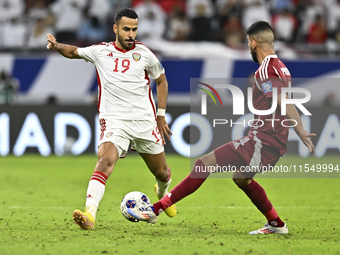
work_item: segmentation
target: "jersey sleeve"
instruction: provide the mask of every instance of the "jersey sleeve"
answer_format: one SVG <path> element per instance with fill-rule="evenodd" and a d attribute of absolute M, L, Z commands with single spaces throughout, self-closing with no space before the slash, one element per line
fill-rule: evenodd
<path fill-rule="evenodd" d="M 99 47 L 95 45 L 91 46 L 83 48 L 78 48 L 78 55 L 83 58 L 86 62 L 89 62 L 94 63 L 96 60 L 96 56 L 98 55 Z"/>
<path fill-rule="evenodd" d="M 165 73 L 164 67 L 161 64 L 155 55 L 150 51 L 149 52 L 149 56 L 147 68 L 147 71 L 151 76 L 154 80 L 160 77 L 161 74 Z"/>
<path fill-rule="evenodd" d="M 285 84 L 284 77 L 281 77 L 277 70 L 276 71 L 274 66 L 268 66 L 268 67 L 266 71 L 268 72 L 264 74 L 263 79 L 258 78 L 257 81 L 260 86 L 262 90 L 262 92 L 266 98 L 272 98 L 273 96 L 273 88 L 277 88 L 277 95 L 281 95 L 281 88 L 286 87 Z"/>

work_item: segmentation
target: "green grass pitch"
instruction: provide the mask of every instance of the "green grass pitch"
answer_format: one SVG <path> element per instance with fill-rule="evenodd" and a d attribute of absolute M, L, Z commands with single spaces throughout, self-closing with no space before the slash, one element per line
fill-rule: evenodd
<path fill-rule="evenodd" d="M 94 231 L 84 231 L 72 222 L 72 212 L 76 209 L 83 209 L 88 181 L 93 171 L 96 161 L 96 155 L 87 155 L 76 157 L 42 157 L 35 155 L 28 155 L 21 157 L 8 156 L 0 158 L 0 254 L 50 255 L 57 254 L 172 254 L 309 254 L 339 254 L 340 248 L 340 193 L 339 178 L 258 178 L 257 180 L 264 188 L 282 219 L 287 222 L 290 231 L 290 235 L 251 236 L 247 232 L 263 227 L 265 219 L 244 194 L 236 186 L 230 178 L 216 178 L 208 179 L 197 192 L 179 202 L 177 216 L 171 219 L 162 213 L 157 224 L 150 225 L 143 222 L 132 223 L 124 219 L 119 210 L 120 201 L 126 193 L 136 190 L 146 193 L 153 203 L 157 200 L 153 192 L 154 180 L 140 157 L 132 153 L 125 159 L 119 160 L 113 173 L 106 185 L 106 192 L 97 215 L 96 227 Z M 190 163 L 189 159 L 174 155 L 167 155 L 167 161 L 172 170 L 172 188 L 189 173 Z M 297 162 L 320 163 L 320 159 L 311 157 L 304 159 L 291 156 L 286 156 L 279 161 L 285 163 Z M 321 160 L 327 163 L 339 163 L 338 157 L 326 157 Z"/>

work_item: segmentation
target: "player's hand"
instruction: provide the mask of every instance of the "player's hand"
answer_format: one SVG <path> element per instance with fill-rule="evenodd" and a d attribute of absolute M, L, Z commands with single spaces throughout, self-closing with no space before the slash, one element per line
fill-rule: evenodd
<path fill-rule="evenodd" d="M 51 34 L 49 34 L 51 33 L 47 34 L 47 40 L 48 42 L 47 49 L 54 49 L 57 44 L 56 38 Z"/>
<path fill-rule="evenodd" d="M 314 153 L 315 155 L 315 147 L 312 141 L 311 142 L 311 137 L 315 137 L 317 135 L 314 133 L 309 134 L 307 131 L 303 130 L 299 135 L 300 138 L 304 144 L 308 147 L 309 151 Z"/>
<path fill-rule="evenodd" d="M 165 116 L 157 116 L 157 125 L 162 138 L 163 144 L 165 145 L 166 143 L 164 135 L 170 142 L 170 135 L 172 135 L 172 133 L 170 129 L 167 124 L 166 119 L 165 121 Z"/>

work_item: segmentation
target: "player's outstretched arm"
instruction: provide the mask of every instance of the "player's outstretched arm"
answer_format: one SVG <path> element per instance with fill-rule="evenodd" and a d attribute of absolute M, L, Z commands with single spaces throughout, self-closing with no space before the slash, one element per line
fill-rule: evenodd
<path fill-rule="evenodd" d="M 158 109 L 166 109 L 168 92 L 168 85 L 167 80 L 165 74 L 161 74 L 155 81 L 157 84 L 158 107 Z M 163 144 L 166 144 L 165 137 L 164 137 L 165 135 L 169 141 L 170 139 L 170 135 L 172 135 L 172 133 L 166 121 L 164 116 L 157 115 L 157 125 L 163 141 Z"/>
<path fill-rule="evenodd" d="M 55 37 L 51 34 L 47 34 L 47 40 L 48 42 L 47 49 L 54 49 L 60 53 L 63 56 L 67 58 L 73 59 L 74 58 L 80 59 L 81 58 L 78 54 L 78 47 L 70 45 L 62 44 L 57 42 Z"/>
<path fill-rule="evenodd" d="M 315 155 L 315 147 L 312 141 L 311 142 L 311 137 L 313 137 L 317 135 L 314 133 L 309 134 L 303 127 L 300 116 L 294 104 L 287 104 L 286 107 L 286 115 L 288 119 L 292 119 L 296 121 L 296 123 L 292 121 L 291 122 L 292 125 L 298 124 L 293 128 L 298 135 L 302 141 L 309 149 L 309 151 L 314 153 Z M 281 108 L 281 95 L 278 95 L 278 102 Z"/>

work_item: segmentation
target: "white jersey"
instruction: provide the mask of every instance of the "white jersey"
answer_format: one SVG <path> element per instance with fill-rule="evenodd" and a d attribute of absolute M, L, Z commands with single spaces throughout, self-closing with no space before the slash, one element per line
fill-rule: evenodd
<path fill-rule="evenodd" d="M 158 78 L 164 73 L 164 69 L 157 58 L 145 45 L 136 40 L 133 47 L 127 51 L 117 48 L 114 42 L 107 43 L 103 43 L 84 48 L 78 48 L 78 54 L 86 61 L 90 61 L 95 65 L 97 72 L 97 76 L 99 88 L 98 95 L 98 104 L 99 118 L 107 118 L 127 120 L 155 120 L 156 116 L 156 109 L 150 86 L 150 81 L 148 74 L 154 79 Z"/>

